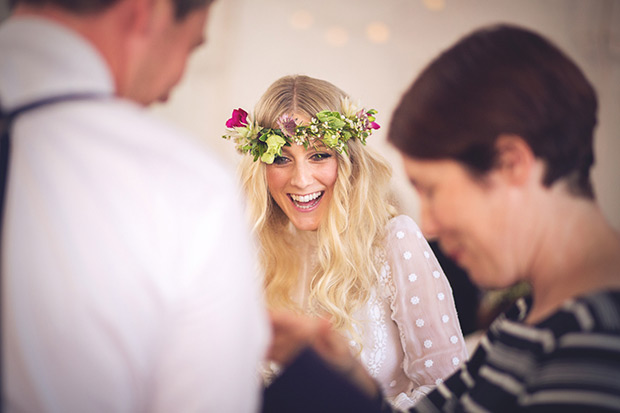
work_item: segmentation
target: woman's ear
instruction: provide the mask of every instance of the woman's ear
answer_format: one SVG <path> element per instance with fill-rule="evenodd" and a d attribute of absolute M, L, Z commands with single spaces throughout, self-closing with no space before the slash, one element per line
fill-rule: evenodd
<path fill-rule="evenodd" d="M 508 183 L 515 185 L 522 185 L 528 181 L 534 169 L 536 159 L 532 150 L 528 143 L 518 135 L 506 134 L 502 134 L 497 139 L 495 145 L 497 156 L 497 161 L 496 170 L 505 178 Z"/>

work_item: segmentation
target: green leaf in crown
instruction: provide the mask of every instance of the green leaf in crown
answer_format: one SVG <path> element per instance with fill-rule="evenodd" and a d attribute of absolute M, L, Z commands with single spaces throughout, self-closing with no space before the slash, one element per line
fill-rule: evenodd
<path fill-rule="evenodd" d="M 277 156 L 281 156 L 283 146 L 293 144 L 300 144 L 307 148 L 318 140 L 322 142 L 325 146 L 340 153 L 347 153 L 347 142 L 351 139 L 359 139 L 362 144 L 366 145 L 366 139 L 372 132 L 381 127 L 375 121 L 376 110 L 372 109 L 366 111 L 353 105 L 347 97 L 341 100 L 341 112 L 325 110 L 318 113 L 313 117 L 309 125 L 299 125 L 296 120 L 285 114 L 281 116 L 277 121 L 279 128 L 274 129 L 261 127 L 255 121 L 251 120 L 247 112 L 241 108 L 233 110 L 232 116 L 226 123 L 227 133 L 221 137 L 232 140 L 239 152 L 252 154 L 255 162 L 259 159 L 266 164 L 271 164 Z"/>

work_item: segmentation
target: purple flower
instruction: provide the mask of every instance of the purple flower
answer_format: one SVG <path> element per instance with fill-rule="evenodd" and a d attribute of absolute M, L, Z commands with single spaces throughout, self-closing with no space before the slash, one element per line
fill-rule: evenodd
<path fill-rule="evenodd" d="M 284 135 L 290 138 L 291 137 L 295 136 L 296 129 L 297 125 L 296 120 L 292 118 L 288 115 L 284 114 L 277 120 L 277 124 Z"/>
<path fill-rule="evenodd" d="M 247 125 L 247 119 L 248 113 L 242 109 L 241 108 L 233 110 L 232 116 L 226 123 L 226 127 L 231 128 L 238 127 L 242 127 Z"/>
<path fill-rule="evenodd" d="M 373 121 L 374 122 L 370 122 L 370 125 L 369 125 L 371 129 L 375 129 L 375 130 L 380 128 L 380 125 L 377 123 Z"/>

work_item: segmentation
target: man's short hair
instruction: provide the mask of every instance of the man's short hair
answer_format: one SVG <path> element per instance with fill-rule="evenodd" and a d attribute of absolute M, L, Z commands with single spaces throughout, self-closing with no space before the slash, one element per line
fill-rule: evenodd
<path fill-rule="evenodd" d="M 17 3 L 21 3 L 36 6 L 53 5 L 74 13 L 82 15 L 93 14 L 99 13 L 116 4 L 122 0 L 11 0 L 11 7 L 15 6 Z M 169 0 L 174 4 L 175 12 L 175 17 L 178 21 L 183 19 L 194 10 L 210 5 L 215 0 Z"/>

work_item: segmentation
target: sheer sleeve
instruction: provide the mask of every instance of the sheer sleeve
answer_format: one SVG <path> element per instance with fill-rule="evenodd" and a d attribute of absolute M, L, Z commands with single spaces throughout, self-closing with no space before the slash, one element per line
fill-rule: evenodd
<path fill-rule="evenodd" d="M 393 400 L 395 407 L 408 408 L 454 371 L 468 356 L 457 315 L 450 285 L 431 249 L 415 222 L 409 216 L 401 215 L 391 220 L 388 225 L 385 252 L 387 262 L 391 269 L 392 289 L 391 316 L 398 327 L 404 354 L 403 368 L 413 385 L 409 393 L 402 393 Z"/>

